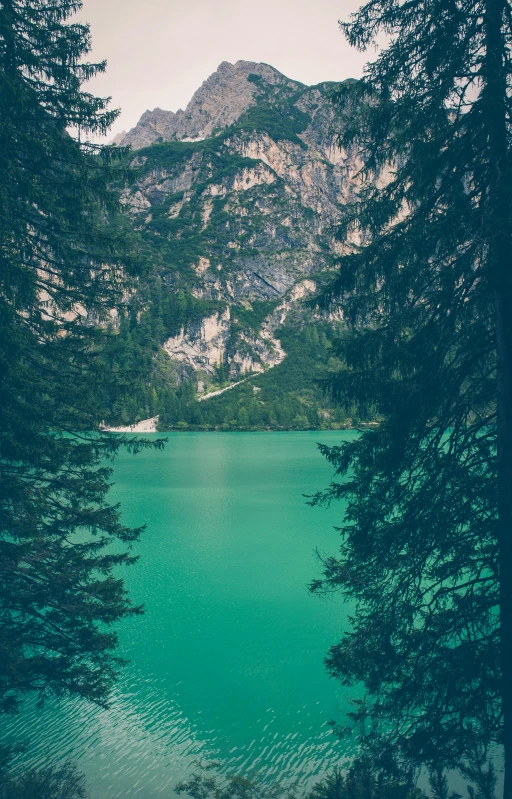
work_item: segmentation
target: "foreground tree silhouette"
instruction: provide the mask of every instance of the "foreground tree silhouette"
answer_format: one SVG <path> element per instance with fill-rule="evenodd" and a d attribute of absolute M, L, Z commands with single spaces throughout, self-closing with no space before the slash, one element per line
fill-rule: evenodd
<path fill-rule="evenodd" d="M 112 378 L 101 371 L 101 347 L 106 328 L 101 323 L 122 300 L 138 269 L 135 247 L 116 211 L 117 199 L 107 188 L 112 176 L 111 151 L 80 143 L 82 132 L 103 133 L 115 117 L 105 102 L 82 91 L 81 83 L 104 68 L 104 64 L 88 65 L 81 60 L 90 47 L 88 26 L 65 23 L 81 4 L 72 0 L 1 0 L 0 5 L 0 408 L 0 700 L 3 711 L 16 712 L 21 694 L 35 690 L 41 699 L 49 692 L 69 692 L 103 704 L 120 662 L 113 655 L 117 640 L 110 624 L 141 609 L 130 606 L 122 581 L 111 574 L 115 566 L 131 563 L 132 556 L 108 545 L 114 541 L 133 542 L 140 532 L 121 525 L 118 508 L 107 503 L 109 469 L 104 465 L 123 445 L 122 438 L 94 432 L 101 415 L 106 386 Z"/>
<path fill-rule="evenodd" d="M 261 781 L 254 774 L 250 778 L 239 775 L 232 775 L 222 778 L 217 775 L 209 775 L 206 767 L 194 774 L 188 781 L 178 784 L 175 789 L 177 794 L 184 794 L 194 799 L 293 799 L 301 795 L 308 799 L 427 799 L 426 794 L 415 786 L 412 773 L 400 773 L 390 761 L 386 765 L 374 763 L 367 757 L 357 757 L 342 770 L 337 768 L 318 782 L 304 795 L 304 790 L 293 786 L 287 788 L 280 784 Z M 434 789 L 432 799 L 446 799 Z"/>
<path fill-rule="evenodd" d="M 319 299 L 326 306 L 341 302 L 352 332 L 343 345 L 348 368 L 330 383 L 336 397 L 378 407 L 386 422 L 342 447 L 322 448 L 343 480 L 316 497 L 316 503 L 340 498 L 347 502 L 341 556 L 326 559 L 324 578 L 313 585 L 314 590 L 340 590 L 357 603 L 351 632 L 330 651 L 327 662 L 331 674 L 348 683 L 362 680 L 369 694 L 355 716 L 366 723 L 369 737 L 377 741 L 377 732 L 416 762 L 467 767 L 478 764 L 483 792 L 493 782 L 487 764 L 489 746 L 504 744 L 506 771 L 504 797 L 512 797 L 512 323 L 510 112 L 512 7 L 501 0 L 415 0 L 409 3 L 371 0 L 342 29 L 351 44 L 365 50 L 384 31 L 390 41 L 359 83 L 342 86 L 336 98 L 345 109 L 346 125 L 339 143 L 361 157 L 359 197 L 347 213 L 339 236 L 348 240 L 338 276 Z"/>
<path fill-rule="evenodd" d="M 24 774 L 13 777 L 7 772 L 2 773 L 0 768 L 0 799 L 51 799 L 88 799 L 89 795 L 86 789 L 84 777 L 72 762 L 68 761 L 59 766 L 28 770 Z"/>

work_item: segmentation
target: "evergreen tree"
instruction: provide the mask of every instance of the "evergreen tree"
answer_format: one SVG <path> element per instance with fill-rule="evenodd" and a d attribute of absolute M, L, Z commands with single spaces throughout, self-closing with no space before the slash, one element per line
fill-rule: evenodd
<path fill-rule="evenodd" d="M 337 768 L 318 783 L 305 795 L 305 799 L 426 799 L 426 794 L 415 787 L 412 773 L 399 771 L 396 765 L 390 760 L 384 764 L 372 762 L 367 756 L 353 759 L 344 772 Z M 175 789 L 178 794 L 184 794 L 192 799 L 282 799 L 295 799 L 299 795 L 297 787 L 286 788 L 278 783 L 263 783 L 256 777 L 248 778 L 241 775 L 235 775 L 223 780 L 204 771 L 199 771 L 186 782 L 178 784 Z M 453 795 L 450 799 L 461 799 Z M 437 793 L 434 799 L 441 799 Z"/>
<path fill-rule="evenodd" d="M 0 799 L 88 799 L 89 795 L 86 790 L 84 777 L 73 763 L 69 761 L 58 767 L 46 767 L 39 769 L 31 769 L 20 776 L 14 777 L 7 772 L 0 775 Z"/>
<path fill-rule="evenodd" d="M 111 151 L 80 142 L 84 133 L 105 133 L 115 116 L 106 103 L 82 90 L 81 83 L 105 67 L 82 61 L 89 48 L 88 26 L 65 22 L 81 5 L 75 0 L 0 0 L 0 408 L 0 701 L 3 711 L 16 712 L 21 694 L 35 690 L 41 699 L 49 692 L 69 692 L 103 704 L 120 662 L 113 655 L 117 638 L 109 625 L 121 618 L 141 611 L 130 604 L 121 580 L 112 574 L 115 567 L 132 562 L 132 556 L 108 545 L 113 541 L 133 542 L 140 532 L 121 525 L 118 508 L 106 502 L 110 471 L 106 464 L 125 442 L 121 438 L 98 432 L 105 396 L 113 390 L 102 357 L 112 309 L 120 305 L 138 270 L 136 244 L 117 212 L 117 198 L 107 188 L 114 175 Z"/>
<path fill-rule="evenodd" d="M 477 745 L 483 772 L 489 774 L 486 749 L 496 743 L 505 745 L 505 798 L 512 797 L 512 394 L 512 226 L 510 146 L 511 7 L 505 0 L 417 0 L 411 3 L 371 0 L 342 28 L 350 43 L 364 51 L 383 32 L 390 43 L 367 68 L 364 79 L 340 90 L 336 99 L 344 106 L 345 126 L 339 142 L 361 157 L 358 198 L 348 210 L 339 235 L 348 243 L 338 276 L 320 298 L 325 305 L 341 301 L 353 334 L 345 340 L 343 355 L 350 369 L 331 377 L 331 391 L 344 404 L 375 405 L 385 422 L 344 446 L 323 450 L 343 479 L 315 498 L 317 502 L 343 499 L 346 503 L 341 556 L 326 559 L 324 577 L 312 586 L 317 590 L 340 590 L 357 605 L 352 629 L 330 652 L 326 663 L 332 675 L 347 683 L 363 681 L 369 694 L 355 720 L 365 719 L 372 739 L 380 728 L 384 738 L 418 761 L 463 766 Z"/>

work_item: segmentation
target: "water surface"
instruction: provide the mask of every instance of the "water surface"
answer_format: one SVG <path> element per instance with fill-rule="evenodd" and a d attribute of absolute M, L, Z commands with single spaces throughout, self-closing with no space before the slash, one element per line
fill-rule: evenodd
<path fill-rule="evenodd" d="M 125 524 L 148 526 L 136 548 L 141 560 L 124 574 L 133 601 L 145 604 L 146 614 L 120 624 L 120 654 L 129 659 L 107 712 L 76 701 L 49 702 L 41 712 L 28 701 L 19 718 L 10 724 L 9 734 L 30 739 L 29 762 L 33 764 L 73 757 L 86 773 L 92 798 L 173 796 L 172 786 L 195 771 L 197 762 L 217 761 L 221 773 L 260 773 L 262 778 L 306 785 L 343 757 L 343 749 L 326 724 L 331 718 L 340 718 L 349 701 L 346 690 L 327 678 L 322 661 L 328 647 L 341 636 L 346 612 L 339 601 L 311 597 L 306 584 L 321 572 L 315 549 L 328 554 L 337 550 L 338 535 L 332 526 L 341 520 L 340 504 L 328 510 L 307 507 L 303 495 L 328 485 L 332 470 L 316 449 L 315 442 L 337 443 L 355 433 L 200 433 L 170 434 L 164 451 L 121 456 L 116 463 L 113 499 L 121 502 Z"/>

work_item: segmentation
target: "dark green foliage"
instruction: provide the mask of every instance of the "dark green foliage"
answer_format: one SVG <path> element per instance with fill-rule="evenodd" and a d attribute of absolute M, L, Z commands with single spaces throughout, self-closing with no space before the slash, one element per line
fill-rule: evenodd
<path fill-rule="evenodd" d="M 112 330 L 104 340 L 101 355 L 102 368 L 115 376 L 115 383 L 107 383 L 100 387 L 99 397 L 103 402 L 100 418 L 112 426 L 127 425 L 155 415 L 164 410 L 167 395 L 176 388 L 176 375 L 169 358 L 161 349 L 161 345 L 167 338 L 177 335 L 182 327 L 199 322 L 216 311 L 222 311 L 224 307 L 222 303 L 197 299 L 185 290 L 172 288 L 166 280 L 153 275 L 139 289 L 123 312 L 117 330 Z"/>
<path fill-rule="evenodd" d="M 225 144 L 226 133 L 196 142 L 170 141 L 153 144 L 137 151 L 136 160 L 145 159 L 145 169 L 156 169 L 164 171 L 171 171 L 190 160 L 194 154 L 206 157 L 220 170 L 220 177 L 224 177 L 239 168 L 254 164 L 253 160 L 228 151 Z"/>
<path fill-rule="evenodd" d="M 275 308 L 279 304 L 279 300 L 267 300 L 265 301 L 253 301 L 250 309 L 240 306 L 236 307 L 234 312 L 235 316 L 235 320 L 232 324 L 238 324 L 243 329 L 255 332 L 259 331 L 262 322 Z"/>
<path fill-rule="evenodd" d="M 413 773 L 401 770 L 391 759 L 384 764 L 375 763 L 366 755 L 357 758 L 344 769 L 338 768 L 322 780 L 314 785 L 310 792 L 305 795 L 306 799 L 426 799 L 426 795 L 415 786 Z M 194 799 L 294 799 L 301 795 L 294 787 L 287 789 L 278 784 L 263 783 L 256 778 L 247 778 L 239 775 L 231 776 L 224 780 L 199 772 L 187 782 L 179 784 L 176 788 L 178 794 L 184 793 Z"/>
<path fill-rule="evenodd" d="M 320 384 L 333 371 L 342 366 L 333 355 L 333 341 L 337 341 L 339 333 L 329 324 L 316 324 L 301 328 L 283 327 L 277 334 L 287 353 L 283 362 L 264 373 L 250 378 L 245 382 L 221 395 L 197 402 L 190 383 L 187 389 L 183 384 L 175 391 L 156 386 L 160 411 L 159 430 L 186 429 L 255 430 L 295 430 L 340 428 L 361 421 L 353 406 L 333 405 L 326 396 Z M 225 375 L 225 369 L 220 369 L 218 376 L 220 383 Z M 372 419 L 372 409 L 366 418 Z"/>
<path fill-rule="evenodd" d="M 121 524 L 118 508 L 107 503 L 110 472 L 108 462 L 127 441 L 98 432 L 98 422 L 105 407 L 104 396 L 118 391 L 103 365 L 111 309 L 121 304 L 139 272 L 138 239 L 117 211 L 117 196 L 107 189 L 112 180 L 120 180 L 110 149 L 99 151 L 68 134 L 68 128 L 103 133 L 116 115 L 106 110 L 106 102 L 81 91 L 81 82 L 105 67 L 82 62 L 89 47 L 88 26 L 66 24 L 66 19 L 81 6 L 73 0 L 56 0 L 52 5 L 38 0 L 6 0 L 0 4 L 0 222 L 0 483 L 0 702 L 3 711 L 16 712 L 22 694 L 35 690 L 41 700 L 50 692 L 68 692 L 103 704 L 120 662 L 113 656 L 117 640 L 111 624 L 141 610 L 130 605 L 122 582 L 113 570 L 134 559 L 113 543 L 131 544 L 140 533 Z M 145 442 L 128 444 L 134 451 Z"/>
<path fill-rule="evenodd" d="M 511 190 L 509 109 L 505 75 L 511 75 L 509 7 L 493 0 L 474 3 L 419 2 L 411 4 L 372 0 L 343 28 L 350 42 L 364 50 L 382 29 L 391 36 L 389 46 L 369 68 L 363 81 L 341 89 L 338 96 L 347 114 L 341 144 L 362 156 L 360 199 L 348 210 L 340 236 L 358 230 L 364 243 L 341 260 L 339 275 L 323 295 L 324 305 L 341 300 L 353 334 L 345 340 L 343 356 L 348 368 L 331 382 L 333 397 L 377 407 L 385 420 L 379 428 L 342 447 L 323 449 L 340 479 L 314 501 L 345 500 L 341 556 L 326 559 L 324 578 L 313 585 L 316 590 L 339 590 L 356 605 L 351 631 L 331 649 L 326 663 L 331 674 L 346 683 L 361 681 L 368 691 L 368 702 L 360 707 L 370 725 L 415 761 L 466 767 L 476 739 L 486 761 L 492 744 L 505 744 L 508 764 L 512 743 L 509 731 L 512 659 L 511 548 L 512 537 L 510 447 L 511 324 Z"/>
<path fill-rule="evenodd" d="M 183 163 L 185 161 L 190 159 L 194 153 L 199 153 L 204 151 L 205 147 L 211 146 L 215 140 L 209 138 L 208 143 L 204 142 L 193 142 L 171 141 L 156 143 L 137 151 L 137 159 L 145 158 L 148 168 L 152 169 L 156 169 L 168 170 Z M 214 142 L 218 146 L 219 142 Z"/>
<path fill-rule="evenodd" d="M 270 84 L 262 77 L 253 73 L 248 75 L 247 80 L 257 86 L 259 90 L 259 96 L 256 104 L 247 110 L 236 122 L 232 127 L 230 131 L 253 131 L 267 134 L 276 141 L 286 140 L 300 145 L 303 149 L 307 149 L 307 145 L 297 136 L 311 123 L 311 117 L 306 113 L 300 110 L 295 104 L 302 92 L 294 90 L 289 87 L 277 87 Z"/>
<path fill-rule="evenodd" d="M 426 795 L 415 786 L 412 773 L 402 772 L 393 764 L 388 764 L 386 768 L 376 765 L 366 755 L 356 758 L 345 773 L 340 769 L 336 769 L 322 781 L 316 785 L 308 795 L 308 799 L 426 799 Z"/>
<path fill-rule="evenodd" d="M 209 777 L 199 772 L 187 782 L 180 783 L 175 789 L 178 794 L 185 794 L 193 799 L 285 799 L 294 796 L 278 785 L 265 785 L 256 780 L 236 775 L 228 777 L 226 781 L 220 781 L 214 776 Z"/>
<path fill-rule="evenodd" d="M 0 799 L 86 799 L 89 795 L 86 790 L 84 777 L 73 763 L 67 762 L 62 766 L 33 769 L 17 777 L 6 775 L 0 776 Z"/>
<path fill-rule="evenodd" d="M 308 114 L 290 104 L 283 106 L 277 102 L 264 102 L 260 101 L 257 105 L 253 106 L 240 117 L 233 127 L 233 131 L 253 131 L 265 133 L 276 141 L 287 140 L 299 145 L 306 150 L 308 146 L 297 136 L 304 131 L 311 120 Z"/>

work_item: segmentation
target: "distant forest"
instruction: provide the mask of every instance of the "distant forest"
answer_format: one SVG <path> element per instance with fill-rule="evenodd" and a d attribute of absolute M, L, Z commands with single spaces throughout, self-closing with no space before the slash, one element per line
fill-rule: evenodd
<path fill-rule="evenodd" d="M 175 292 L 161 279 L 153 278 L 144 290 L 140 290 L 129 311 L 121 318 L 118 329 L 112 328 L 102 356 L 107 369 L 116 372 L 125 386 L 125 391 L 116 386 L 116 394 L 107 397 L 102 419 L 114 425 L 128 425 L 159 414 L 159 430 L 279 430 L 336 429 L 355 426 L 375 419 L 375 409 L 367 409 L 364 415 L 360 415 L 355 404 L 347 405 L 332 402 L 324 385 L 330 376 L 344 367 L 339 353 L 344 327 L 320 322 L 283 326 L 276 333 L 287 355 L 284 361 L 266 372 L 249 377 L 243 384 L 230 389 L 220 396 L 198 401 L 195 379 L 177 381 L 174 367 L 161 345 L 165 339 L 176 335 L 182 327 L 222 308 L 220 303 L 199 300 L 182 290 Z M 253 303 L 253 309 L 240 319 L 241 323 L 257 326 L 272 308 L 272 302 Z M 228 386 L 227 368 L 221 365 L 216 370 L 216 386 Z"/>

